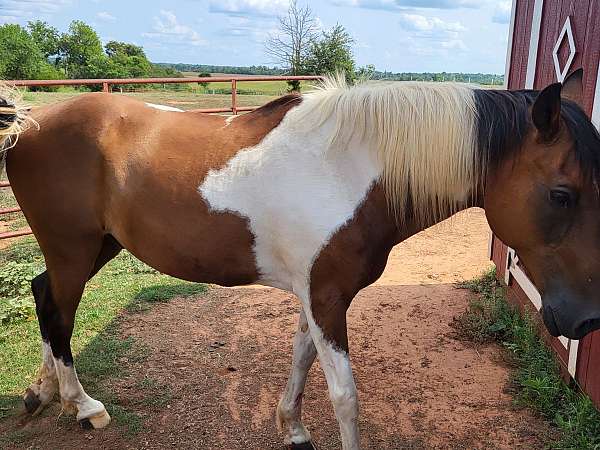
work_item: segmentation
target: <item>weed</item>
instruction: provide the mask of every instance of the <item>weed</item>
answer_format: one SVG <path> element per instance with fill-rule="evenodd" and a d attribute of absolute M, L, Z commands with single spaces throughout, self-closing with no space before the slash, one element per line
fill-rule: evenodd
<path fill-rule="evenodd" d="M 136 384 L 136 388 L 144 392 L 144 397 L 140 403 L 147 407 L 154 407 L 161 408 L 166 406 L 171 401 L 173 397 L 169 386 L 161 384 L 157 381 L 149 377 L 145 377 Z"/>
<path fill-rule="evenodd" d="M 40 264 L 40 267 L 43 263 L 43 256 L 39 247 L 39 246 L 33 237 L 28 237 L 20 240 L 9 247 L 4 249 L 0 253 L 0 262 L 2 265 L 10 261 L 17 263 L 32 263 L 36 262 Z"/>
<path fill-rule="evenodd" d="M 143 420 L 140 415 L 117 404 L 113 403 L 107 403 L 106 406 L 107 411 L 116 424 L 121 427 L 125 428 L 125 434 L 132 436 L 143 430 Z"/>
<path fill-rule="evenodd" d="M 32 297 L 27 297 L 25 298 L 11 298 L 0 301 L 0 325 L 4 325 L 12 322 L 27 321 L 32 321 L 36 319 L 35 305 Z"/>
<path fill-rule="evenodd" d="M 192 296 L 203 294 L 206 290 L 206 286 L 201 284 L 185 283 L 173 285 L 155 285 L 144 288 L 138 293 L 134 299 L 135 301 L 139 301 L 152 303 L 157 302 L 166 302 L 171 299 L 177 297 L 182 297 L 186 298 Z"/>
<path fill-rule="evenodd" d="M 22 296 L 28 295 L 31 291 L 31 282 L 35 276 L 39 273 L 39 264 L 35 263 L 20 263 L 9 261 L 0 268 L 0 296 L 5 298 L 9 297 Z"/>

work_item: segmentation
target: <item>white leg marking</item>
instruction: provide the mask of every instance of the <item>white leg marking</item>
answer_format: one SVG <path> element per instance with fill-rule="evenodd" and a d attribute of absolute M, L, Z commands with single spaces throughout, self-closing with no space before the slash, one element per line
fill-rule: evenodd
<path fill-rule="evenodd" d="M 44 406 L 51 402 L 58 389 L 58 380 L 50 346 L 47 342 L 42 341 L 42 363 L 37 375 L 37 382 L 33 384 L 28 388 L 37 396 L 41 404 L 37 411 L 33 412 L 34 415 L 38 414 L 42 410 Z"/>
<path fill-rule="evenodd" d="M 310 301 L 303 301 L 307 320 L 313 341 L 318 353 L 320 363 L 325 375 L 328 386 L 329 393 L 340 429 L 343 450 L 360 450 L 360 445 L 358 425 L 359 406 L 356 386 L 354 380 L 350 359 L 348 353 L 335 347 L 325 339 L 321 330 L 314 320 L 310 307 Z M 307 294 L 301 298 L 309 298 Z M 304 293 L 309 289 L 302 289 Z"/>
<path fill-rule="evenodd" d="M 286 389 L 279 403 L 277 410 L 277 419 L 279 427 L 286 432 L 284 442 L 288 445 L 293 443 L 299 444 L 311 441 L 311 436 L 309 432 L 302 423 L 301 418 L 302 399 L 308 373 L 315 359 L 317 353 L 310 332 L 304 311 L 302 310 L 300 316 L 297 331 L 294 338 L 293 353 L 293 363 L 291 373 L 287 383 Z"/>
<path fill-rule="evenodd" d="M 64 409 L 68 412 L 72 412 L 75 408 L 77 412 L 77 420 L 90 419 L 95 428 L 101 428 L 109 423 L 110 419 L 103 404 L 86 394 L 78 379 L 74 366 L 66 366 L 61 359 L 54 358 L 54 361 L 59 382 L 61 399 Z"/>

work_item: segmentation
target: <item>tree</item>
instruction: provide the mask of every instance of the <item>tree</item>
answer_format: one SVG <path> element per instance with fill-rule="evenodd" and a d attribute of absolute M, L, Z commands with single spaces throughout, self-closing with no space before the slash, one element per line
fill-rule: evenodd
<path fill-rule="evenodd" d="M 26 30 L 19 25 L 13 24 L 7 24 L 0 27 L 0 74 L 2 78 L 9 79 L 35 79 L 45 63 L 42 53 Z"/>
<path fill-rule="evenodd" d="M 280 64 L 290 75 L 302 75 L 305 71 L 307 58 L 310 54 L 311 48 L 314 41 L 317 37 L 318 26 L 311 9 L 308 6 L 304 7 L 298 7 L 296 0 L 292 0 L 288 10 L 287 15 L 279 18 L 279 33 L 269 36 L 266 42 L 266 53 L 273 59 L 275 63 Z M 299 90 L 300 82 L 287 82 L 291 90 Z"/>
<path fill-rule="evenodd" d="M 31 37 L 46 59 L 50 57 L 58 55 L 60 46 L 60 36 L 58 30 L 55 28 L 50 26 L 44 21 L 37 20 L 35 21 L 29 21 L 27 27 Z"/>
<path fill-rule="evenodd" d="M 198 72 L 198 77 L 203 78 L 207 78 L 212 76 L 211 73 L 205 72 L 200 72 L 199 74 Z M 209 83 L 210 82 L 199 82 L 198 85 L 205 89 L 208 87 Z"/>
<path fill-rule="evenodd" d="M 352 46 L 354 40 L 342 25 L 338 24 L 329 31 L 324 31 L 320 40 L 313 40 L 310 48 L 310 52 L 306 59 L 305 68 L 308 73 L 317 75 L 334 74 L 338 73 L 344 74 L 348 82 L 352 83 L 355 78 L 355 64 L 352 52 Z"/>
<path fill-rule="evenodd" d="M 374 65 L 370 64 L 367 65 L 359 68 L 356 72 L 356 78 L 360 79 L 361 80 L 370 80 L 374 78 L 376 74 L 376 69 Z"/>
<path fill-rule="evenodd" d="M 92 76 L 95 71 L 100 67 L 109 64 L 104 60 L 107 58 L 103 51 L 102 43 L 93 28 L 81 21 L 73 21 L 70 25 L 68 33 L 64 34 L 61 38 L 60 49 L 64 59 L 63 63 L 69 77 L 74 78 L 84 78 Z"/>
<path fill-rule="evenodd" d="M 113 57 L 121 55 L 132 57 L 139 57 L 146 58 L 146 54 L 141 46 L 137 46 L 133 44 L 123 42 L 115 41 L 110 41 L 105 45 L 105 49 L 106 53 L 109 57 Z"/>

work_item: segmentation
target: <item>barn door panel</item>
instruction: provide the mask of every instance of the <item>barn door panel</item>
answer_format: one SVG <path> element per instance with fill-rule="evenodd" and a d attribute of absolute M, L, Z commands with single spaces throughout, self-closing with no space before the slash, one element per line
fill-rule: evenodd
<path fill-rule="evenodd" d="M 535 0 L 516 0 L 514 13 L 514 28 L 512 34 L 512 43 L 508 73 L 507 82 L 508 89 L 523 89 L 525 86 L 525 80 L 527 69 L 532 22 Z"/>

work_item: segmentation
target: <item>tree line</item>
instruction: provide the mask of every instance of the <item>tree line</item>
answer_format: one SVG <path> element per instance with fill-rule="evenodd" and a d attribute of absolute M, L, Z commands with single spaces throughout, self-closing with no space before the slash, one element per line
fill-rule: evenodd
<path fill-rule="evenodd" d="M 37 20 L 29 22 L 26 27 L 15 24 L 7 24 L 0 26 L 0 79 L 51 79 L 111 78 L 160 77 L 183 77 L 177 70 L 150 63 L 142 47 L 125 42 L 111 41 L 103 45 L 96 31 L 89 25 L 81 21 L 72 21 L 67 32 L 63 33 L 45 22 Z"/>

